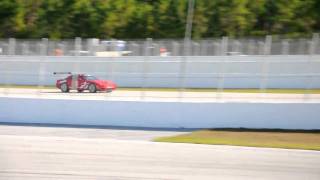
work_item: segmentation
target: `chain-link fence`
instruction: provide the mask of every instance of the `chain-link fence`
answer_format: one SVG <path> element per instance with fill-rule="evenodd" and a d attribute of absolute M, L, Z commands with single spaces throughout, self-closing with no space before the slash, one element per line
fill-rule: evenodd
<path fill-rule="evenodd" d="M 47 39 L 35 40 L 7 39 L 0 41 L 0 95 L 33 95 L 56 98 L 80 98 L 127 100 L 145 99 L 150 100 L 190 100 L 194 101 L 237 100 L 297 100 L 320 101 L 320 62 L 319 35 L 315 33 L 311 39 L 281 39 L 270 36 L 258 39 L 234 39 L 226 37 L 219 39 L 209 39 L 196 41 L 176 40 L 155 40 L 151 39 L 141 40 L 106 40 L 77 38 L 73 40 L 51 40 Z M 65 94 L 55 87 L 56 79 L 64 79 L 67 75 L 54 76 L 52 72 L 70 72 L 74 74 L 90 74 L 100 78 L 111 80 L 118 84 L 119 89 L 111 93 L 71 93 Z"/>
<path fill-rule="evenodd" d="M 85 39 L 79 38 L 71 39 L 55 40 L 45 39 L 47 38 L 30 40 L 31 39 L 15 39 L 13 38 L 0 40 L 0 55 L 12 55 L 35 56 L 93 56 L 108 57 L 131 56 L 212 56 L 235 55 L 292 55 L 315 54 L 320 54 L 319 41 L 319 34 L 315 34 L 310 38 L 290 39 L 276 38 L 272 36 L 267 36 L 264 38 L 249 38 L 237 39 L 225 37 L 218 39 L 213 39 L 191 40 L 191 41 L 172 39 L 162 40 L 154 40 L 150 38 L 143 40 L 119 40 Z"/>

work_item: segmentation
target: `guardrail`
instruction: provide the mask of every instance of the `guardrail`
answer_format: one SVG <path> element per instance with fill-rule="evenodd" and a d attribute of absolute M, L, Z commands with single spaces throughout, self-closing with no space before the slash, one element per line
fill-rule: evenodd
<path fill-rule="evenodd" d="M 223 127 L 234 128 L 244 127 L 245 128 L 271 128 L 294 129 L 320 129 L 319 113 L 320 103 L 266 103 L 236 102 L 222 103 L 216 102 L 204 103 L 182 102 L 155 102 L 133 101 L 116 101 L 82 100 L 51 99 L 33 98 L 6 98 L 0 97 L 0 122 L 19 123 L 69 124 L 78 125 L 130 126 L 137 127 L 170 128 L 219 128 Z"/>

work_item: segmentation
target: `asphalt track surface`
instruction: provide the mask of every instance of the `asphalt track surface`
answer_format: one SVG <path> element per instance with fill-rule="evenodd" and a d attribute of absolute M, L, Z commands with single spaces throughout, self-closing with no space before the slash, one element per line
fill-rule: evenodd
<path fill-rule="evenodd" d="M 157 136 L 178 134 L 183 132 L 154 131 L 107 129 L 74 128 L 15 126 L 0 125 L 0 179 L 8 180 L 13 179 L 112 179 L 120 180 L 142 179 L 161 179 L 165 180 L 184 179 L 298 179 L 320 180 L 320 151 L 314 151 L 277 149 L 210 145 L 163 143 L 153 142 L 149 140 Z"/>
<path fill-rule="evenodd" d="M 127 129 L 47 127 L 0 125 L 0 179 L 114 179 L 119 180 L 138 179 L 251 179 L 320 179 L 320 151 L 312 151 L 276 149 L 209 145 L 162 143 L 150 141 L 156 137 L 176 135 L 184 132 Z M 57 90 L 51 89 L 40 89 L 0 88 L 0 97 L 59 99 L 82 100 L 149 101 L 159 101 L 216 102 L 292 102 L 320 103 L 320 95 L 314 94 L 305 95 L 301 94 L 260 94 L 199 92 L 127 91 L 117 91 L 110 93 L 61 93 Z"/>
<path fill-rule="evenodd" d="M 69 93 L 63 93 L 57 89 L 41 89 L 19 88 L 0 88 L 0 97 L 30 98 L 58 99 L 83 100 L 100 100 L 123 101 L 140 101 L 183 102 L 253 102 L 259 102 L 286 103 L 299 103 L 303 102 L 310 103 L 320 103 L 320 94 L 282 94 L 260 93 L 232 93 L 210 92 L 199 92 L 177 91 L 146 91 L 116 90 L 111 93 L 99 92 L 101 93 L 78 93 L 74 91 Z"/>

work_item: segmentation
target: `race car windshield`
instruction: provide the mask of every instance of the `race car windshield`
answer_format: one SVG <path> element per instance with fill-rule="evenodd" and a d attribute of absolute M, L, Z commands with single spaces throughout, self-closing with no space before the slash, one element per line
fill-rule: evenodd
<path fill-rule="evenodd" d="M 97 80 L 99 79 L 94 76 L 85 76 L 86 80 Z"/>

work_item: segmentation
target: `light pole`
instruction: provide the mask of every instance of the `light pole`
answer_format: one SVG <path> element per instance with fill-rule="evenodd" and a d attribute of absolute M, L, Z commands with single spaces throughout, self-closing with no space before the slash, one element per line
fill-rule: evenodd
<path fill-rule="evenodd" d="M 192 25 L 193 21 L 194 5 L 194 1 L 196 0 L 189 0 L 188 3 L 188 11 L 187 18 L 186 27 L 185 36 L 185 40 L 190 40 L 192 37 Z"/>

